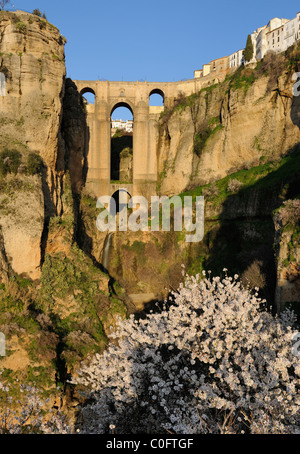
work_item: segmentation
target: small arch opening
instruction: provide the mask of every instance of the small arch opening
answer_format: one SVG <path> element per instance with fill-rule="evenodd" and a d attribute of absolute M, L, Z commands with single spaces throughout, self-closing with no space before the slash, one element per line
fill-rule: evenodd
<path fill-rule="evenodd" d="M 111 183 L 132 183 L 133 177 L 133 127 L 134 121 L 132 109 L 127 103 L 119 103 L 112 108 L 111 117 Z"/>
<path fill-rule="evenodd" d="M 151 91 L 149 95 L 149 106 L 163 107 L 164 105 L 164 94 L 162 90 L 158 89 L 155 89 Z"/>
<path fill-rule="evenodd" d="M 87 105 L 88 104 L 95 104 L 95 98 L 96 98 L 94 90 L 88 87 L 82 89 L 80 93 Z"/>

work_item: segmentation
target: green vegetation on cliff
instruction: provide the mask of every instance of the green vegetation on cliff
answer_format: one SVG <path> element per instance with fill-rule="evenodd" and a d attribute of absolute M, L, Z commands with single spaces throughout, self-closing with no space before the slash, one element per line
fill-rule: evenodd
<path fill-rule="evenodd" d="M 190 274 L 200 273 L 204 270 L 211 270 L 214 275 L 219 275 L 225 266 L 231 274 L 237 273 L 254 287 L 260 287 L 263 294 L 271 303 L 274 299 L 274 293 L 276 281 L 276 263 L 274 256 L 275 233 L 273 216 L 284 200 L 300 198 L 300 150 L 299 145 L 288 155 L 277 161 L 273 161 L 245 170 L 238 171 L 216 182 L 182 193 L 181 198 L 188 195 L 193 197 L 204 195 L 206 207 L 205 236 L 202 242 L 191 249 L 188 265 L 188 270 Z M 230 190 L 231 181 L 238 181 L 240 185 L 237 191 Z M 298 228 L 293 225 L 297 246 L 299 248 L 299 237 L 296 233 Z"/>

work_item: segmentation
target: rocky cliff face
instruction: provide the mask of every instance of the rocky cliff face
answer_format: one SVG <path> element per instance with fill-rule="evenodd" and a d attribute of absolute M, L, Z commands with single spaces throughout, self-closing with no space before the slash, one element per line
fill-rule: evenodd
<path fill-rule="evenodd" d="M 183 191 L 187 188 L 201 185 L 218 180 L 237 170 L 254 166 L 264 162 L 278 158 L 288 152 L 300 139 L 299 100 L 293 96 L 293 87 L 292 72 L 283 69 L 276 79 L 270 81 L 270 70 L 265 72 L 246 67 L 229 77 L 222 83 L 202 90 L 197 94 L 182 100 L 180 104 L 171 112 L 167 110 L 161 120 L 161 134 L 158 146 L 159 166 L 159 191 L 163 194 L 174 194 Z"/>
<path fill-rule="evenodd" d="M 7 190 L 1 199 L 1 224 L 8 257 L 13 268 L 19 274 L 24 273 L 34 279 L 40 277 L 40 265 L 46 248 L 48 223 L 52 216 L 61 216 L 64 211 L 65 174 L 68 170 L 73 191 L 78 194 L 81 190 L 84 177 L 85 117 L 82 101 L 73 82 L 64 79 L 66 72 L 64 50 L 65 38 L 60 34 L 58 29 L 45 20 L 34 15 L 18 11 L 14 13 L 0 12 L 0 72 L 1 76 L 0 113 L 0 151 L 17 152 L 21 155 L 21 162 L 15 177 L 11 176 L 11 191 L 14 186 L 14 180 L 19 181 L 22 176 L 22 166 L 25 173 L 29 155 L 34 152 L 42 159 L 42 170 L 40 178 L 36 177 L 29 183 L 31 176 L 27 177 L 27 191 L 20 191 L 17 184 L 14 192 L 17 198 L 8 212 L 3 203 L 7 198 Z M 25 220 L 26 206 L 37 215 Z"/>
<path fill-rule="evenodd" d="M 7 255 L 14 270 L 20 274 L 24 273 L 34 279 L 40 276 L 41 245 L 45 222 L 48 217 L 61 212 L 61 183 L 60 172 L 64 170 L 58 166 L 60 155 L 64 153 L 64 142 L 61 136 L 62 102 L 64 94 L 65 78 L 64 46 L 65 40 L 54 26 L 39 17 L 23 12 L 10 13 L 0 12 L 0 72 L 2 76 L 0 103 L 0 148 L 8 153 L 17 152 L 22 156 L 17 177 L 10 177 L 11 181 L 1 195 L 1 226 Z M 22 172 L 26 166 L 29 154 L 33 152 L 42 158 L 43 166 L 43 178 L 28 177 L 26 181 L 22 180 Z M 4 202 L 12 197 L 13 199 L 8 211 Z"/>
<path fill-rule="evenodd" d="M 0 97 L 1 105 L 1 147 L 10 147 L 14 146 L 20 149 L 36 151 L 41 155 L 50 172 L 55 170 L 60 142 L 60 129 L 62 110 L 62 100 L 64 93 L 65 66 L 64 48 L 65 40 L 54 26 L 36 16 L 22 12 L 12 13 L 2 12 L 0 18 L 0 71 L 5 75 L 6 95 Z"/>
<path fill-rule="evenodd" d="M 10 175 L 6 179 L 0 186 L 0 221 L 2 233 L 4 241 L 6 257 L 10 265 L 15 272 L 20 275 L 24 273 L 32 279 L 36 279 L 40 277 L 41 254 L 41 239 L 44 226 L 44 200 L 40 178 L 38 176 L 28 177 L 23 175 L 15 176 Z"/>
<path fill-rule="evenodd" d="M 277 267 L 277 282 L 275 296 L 275 302 L 278 313 L 283 309 L 288 302 L 299 315 L 300 311 L 299 309 L 300 295 L 300 224 L 299 220 L 300 216 L 300 199 L 291 199 L 285 201 L 275 213 L 274 216 L 275 234 L 274 249 L 276 253 Z"/>
<path fill-rule="evenodd" d="M 8 356 L 1 359 L 1 368 L 14 371 L 15 376 L 27 381 L 32 379 L 55 394 L 56 383 L 66 378 L 65 374 L 79 364 L 86 354 L 103 349 L 107 341 L 106 334 L 118 315 L 125 316 L 127 308 L 109 286 L 109 276 L 101 271 L 101 266 L 88 250 L 88 256 L 77 246 L 76 239 L 82 246 L 85 232 L 81 230 L 79 201 L 85 178 L 86 164 L 85 155 L 86 129 L 84 105 L 74 83 L 65 77 L 64 45 L 65 40 L 56 28 L 45 20 L 34 15 L 22 12 L 10 13 L 1 11 L 0 16 L 0 331 L 6 335 Z"/>

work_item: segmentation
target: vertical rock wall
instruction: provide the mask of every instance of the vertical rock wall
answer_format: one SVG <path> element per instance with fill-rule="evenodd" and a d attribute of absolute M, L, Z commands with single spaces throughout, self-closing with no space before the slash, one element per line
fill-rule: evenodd
<path fill-rule="evenodd" d="M 65 39 L 60 34 L 57 28 L 43 19 L 28 13 L 16 11 L 16 13 L 0 12 L 0 151 L 20 152 L 22 165 L 17 171 L 0 177 L 0 222 L 6 255 L 14 271 L 35 278 L 39 278 L 42 249 L 41 245 L 46 219 L 53 215 L 60 214 L 62 210 L 61 202 L 65 146 L 61 133 L 62 109 L 66 75 L 64 49 Z M 34 153 L 40 156 L 43 162 L 43 175 L 26 176 L 26 167 L 30 153 Z"/>

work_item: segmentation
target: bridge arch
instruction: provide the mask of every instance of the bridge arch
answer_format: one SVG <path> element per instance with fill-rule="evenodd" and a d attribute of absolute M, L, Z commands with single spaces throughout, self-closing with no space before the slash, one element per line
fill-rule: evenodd
<path fill-rule="evenodd" d="M 95 91 L 91 88 L 90 87 L 86 87 L 82 89 L 81 88 L 80 95 L 83 95 L 87 93 L 93 93 L 91 94 L 95 95 Z"/>
<path fill-rule="evenodd" d="M 96 100 L 96 95 L 95 91 L 91 88 L 89 87 L 85 87 L 80 91 L 80 95 L 89 103 L 90 103 L 94 104 Z M 90 96 L 85 96 L 85 95 L 89 95 Z"/>
<path fill-rule="evenodd" d="M 111 182 L 121 182 L 132 183 L 133 179 L 133 151 L 134 147 L 133 142 L 133 134 L 134 114 L 132 106 L 126 102 L 121 101 L 114 104 L 111 110 L 110 116 L 111 124 L 110 156 L 110 178 Z M 132 116 L 132 120 L 126 121 L 125 118 L 117 118 L 113 119 L 113 113 L 120 108 L 125 108 Z"/>
<path fill-rule="evenodd" d="M 131 104 L 131 103 L 123 101 L 120 101 L 113 104 L 110 110 L 110 118 L 114 112 L 117 108 L 122 107 L 129 109 L 134 119 L 134 108 Z"/>
<path fill-rule="evenodd" d="M 149 94 L 149 105 L 160 105 L 164 106 L 165 96 L 164 92 L 160 89 L 158 88 L 154 88 L 156 89 L 151 90 Z M 152 104 L 151 102 L 151 98 L 154 100 L 160 100 L 161 102 L 161 104 Z"/>

